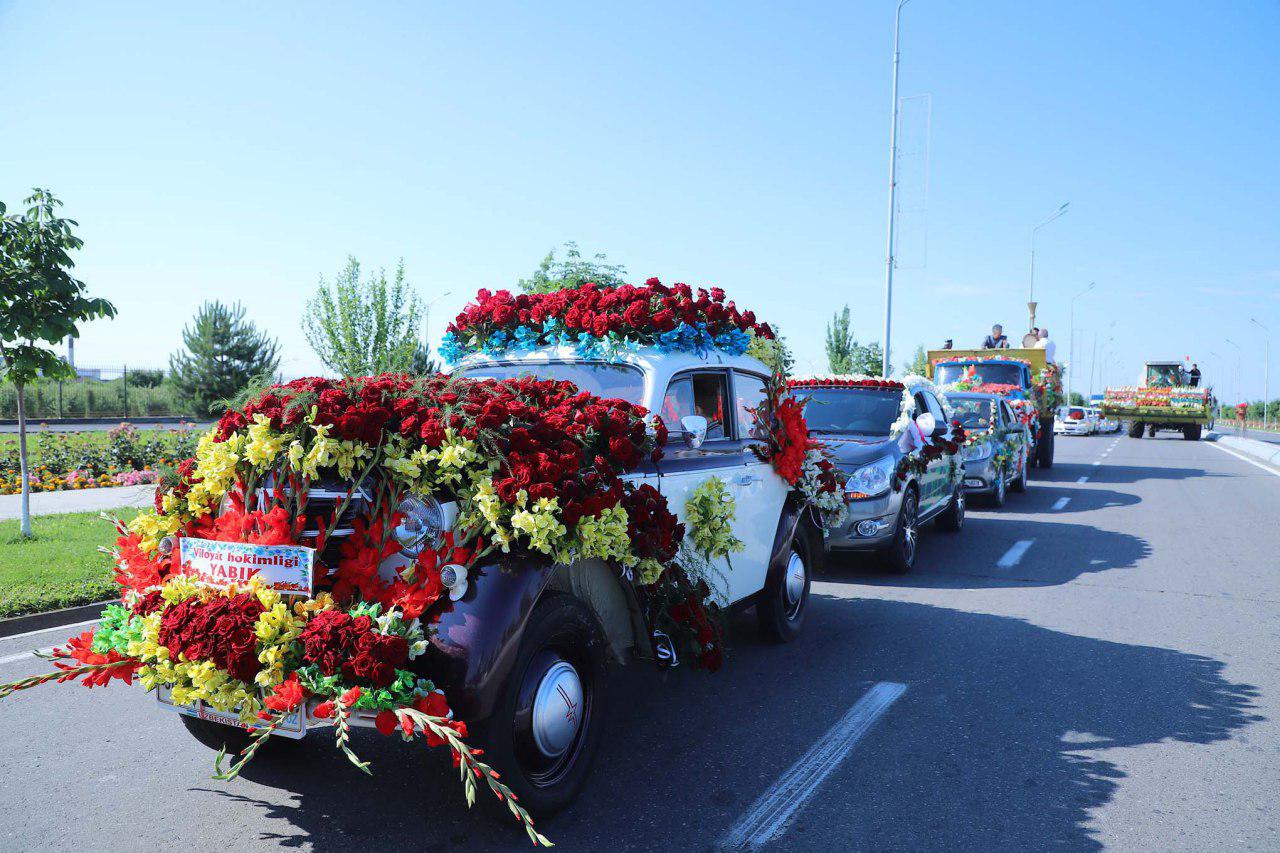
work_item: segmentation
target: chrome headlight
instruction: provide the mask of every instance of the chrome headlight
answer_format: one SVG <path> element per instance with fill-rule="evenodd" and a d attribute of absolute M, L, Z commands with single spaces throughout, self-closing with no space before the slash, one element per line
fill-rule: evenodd
<path fill-rule="evenodd" d="M 896 461 L 893 457 L 884 457 L 854 471 L 845 485 L 847 495 L 853 499 L 871 498 L 886 493 L 890 488 Z"/>
<path fill-rule="evenodd" d="M 396 511 L 404 516 L 393 531 L 393 535 L 405 554 L 410 557 L 414 557 L 426 547 L 436 547 L 444 533 L 448 530 L 452 522 L 444 506 L 432 497 L 411 495 L 402 500 Z"/>
<path fill-rule="evenodd" d="M 963 457 L 964 461 L 981 461 L 989 458 L 993 455 L 994 447 L 993 442 L 985 441 L 968 447 L 964 450 Z"/>

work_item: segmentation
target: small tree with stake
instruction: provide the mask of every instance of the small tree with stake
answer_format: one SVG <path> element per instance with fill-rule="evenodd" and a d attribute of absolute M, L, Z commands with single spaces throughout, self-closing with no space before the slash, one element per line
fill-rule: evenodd
<path fill-rule="evenodd" d="M 86 297 L 86 285 L 71 275 L 74 265 L 69 253 L 83 246 L 72 230 L 79 223 L 55 215 L 62 203 L 49 191 L 37 188 L 24 203 L 29 206 L 25 214 L 7 215 L 5 206 L 0 202 L 0 375 L 14 384 L 17 398 L 21 484 L 21 535 L 31 537 L 30 504 L 24 387 L 39 376 L 58 378 L 74 376 L 70 366 L 44 345 L 56 345 L 68 336 L 78 336 L 77 324 L 94 318 L 115 316 L 115 306 L 103 299 Z"/>
<path fill-rule="evenodd" d="M 408 372 L 423 368 L 419 330 L 426 317 L 426 311 L 406 278 L 403 260 L 398 263 L 393 280 L 388 281 L 385 270 L 362 279 L 360 264 L 355 257 L 349 256 L 347 264 L 331 283 L 322 278 L 314 298 L 308 302 L 304 319 L 304 330 L 308 342 L 327 367 L 343 377 L 373 375 L 388 372 Z"/>
<path fill-rule="evenodd" d="M 178 394 L 194 415 L 209 415 L 214 405 L 233 398 L 254 380 L 274 374 L 279 362 L 278 343 L 245 319 L 245 309 L 238 304 L 227 306 L 217 301 L 202 303 L 191 324 L 183 328 L 183 339 L 186 351 L 178 351 L 170 356 L 171 377 Z"/>

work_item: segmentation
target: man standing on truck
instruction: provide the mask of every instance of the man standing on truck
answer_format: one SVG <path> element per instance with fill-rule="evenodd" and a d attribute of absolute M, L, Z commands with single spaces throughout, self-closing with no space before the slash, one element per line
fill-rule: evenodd
<path fill-rule="evenodd" d="M 1007 338 L 1003 333 L 1002 327 L 999 323 L 992 326 L 992 332 L 984 340 L 982 344 L 982 349 L 1008 349 L 1010 345 Z"/>
<path fill-rule="evenodd" d="M 1201 372 L 1198 368 L 1197 364 L 1193 363 L 1188 375 L 1189 375 L 1189 385 L 1192 387 L 1198 387 L 1201 377 Z"/>
<path fill-rule="evenodd" d="M 1055 362 L 1056 348 L 1056 343 L 1050 340 L 1047 328 L 1041 328 L 1038 333 L 1038 340 L 1035 345 L 1036 348 L 1045 350 L 1047 363 L 1051 363 Z"/>

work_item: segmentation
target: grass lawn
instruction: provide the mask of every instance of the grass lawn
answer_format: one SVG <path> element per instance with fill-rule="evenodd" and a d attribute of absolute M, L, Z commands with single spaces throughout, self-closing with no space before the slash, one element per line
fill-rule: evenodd
<path fill-rule="evenodd" d="M 101 601 L 118 597 L 118 586 L 114 583 L 111 557 L 96 550 L 98 546 L 112 546 L 117 536 L 113 526 L 93 512 L 37 516 L 31 520 L 35 539 L 27 540 L 20 537 L 18 520 L 0 520 L 0 618 L 39 612 Z M 122 508 L 109 512 L 127 521 L 135 516 L 139 509 Z"/>

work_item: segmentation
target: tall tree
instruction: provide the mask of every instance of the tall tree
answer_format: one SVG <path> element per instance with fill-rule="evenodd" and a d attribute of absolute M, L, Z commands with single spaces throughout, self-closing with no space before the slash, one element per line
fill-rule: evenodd
<path fill-rule="evenodd" d="M 526 293 L 547 293 L 591 282 L 604 286 L 615 287 L 624 283 L 623 277 L 628 273 L 623 265 L 608 264 L 605 253 L 598 253 L 589 259 L 583 258 L 576 243 L 570 240 L 564 244 L 565 255 L 563 260 L 556 261 L 554 248 L 549 252 L 529 279 L 521 279 L 517 286 Z"/>
<path fill-rule="evenodd" d="M 403 261 L 398 262 L 393 280 L 388 281 L 385 270 L 362 280 L 359 261 L 350 255 L 345 267 L 330 284 L 321 278 L 315 297 L 308 303 L 304 320 L 304 329 L 309 344 L 329 368 L 344 377 L 362 376 L 388 372 L 408 372 L 414 369 L 416 353 L 421 345 L 419 331 L 427 312 L 406 279 Z"/>
<path fill-rule="evenodd" d="M 859 345 L 855 343 L 851 358 L 852 372 L 865 374 L 871 376 L 881 376 L 883 368 L 883 350 L 877 341 L 864 345 Z"/>
<path fill-rule="evenodd" d="M 915 375 L 924 376 L 927 368 L 927 353 L 924 345 L 918 345 L 911 360 L 904 363 L 903 368 L 907 375 Z"/>
<path fill-rule="evenodd" d="M 846 304 L 841 311 L 835 313 L 827 326 L 826 335 L 826 350 L 830 372 L 834 374 L 849 374 L 854 372 L 854 352 L 858 345 L 851 330 L 850 307 Z"/>
<path fill-rule="evenodd" d="M 173 353 L 169 359 L 171 378 L 180 398 L 196 416 L 211 414 L 216 404 L 233 399 L 251 382 L 272 375 L 278 366 L 278 343 L 245 319 L 245 309 L 238 303 L 229 307 L 218 301 L 202 303 L 191 324 L 183 329 L 184 350 Z"/>
<path fill-rule="evenodd" d="M 21 487 L 21 536 L 31 537 L 29 476 L 24 391 L 26 385 L 41 375 L 52 378 L 74 376 L 73 370 L 46 345 L 56 345 L 69 336 L 78 337 L 78 323 L 100 317 L 114 317 L 116 308 L 104 299 L 86 297 L 86 285 L 71 275 L 74 265 L 69 253 L 82 247 L 82 241 L 72 233 L 78 222 L 55 215 L 61 203 L 50 191 L 37 188 L 24 202 L 29 207 L 24 214 L 6 215 L 6 207 L 0 202 L 0 377 L 14 383 L 17 401 Z"/>

